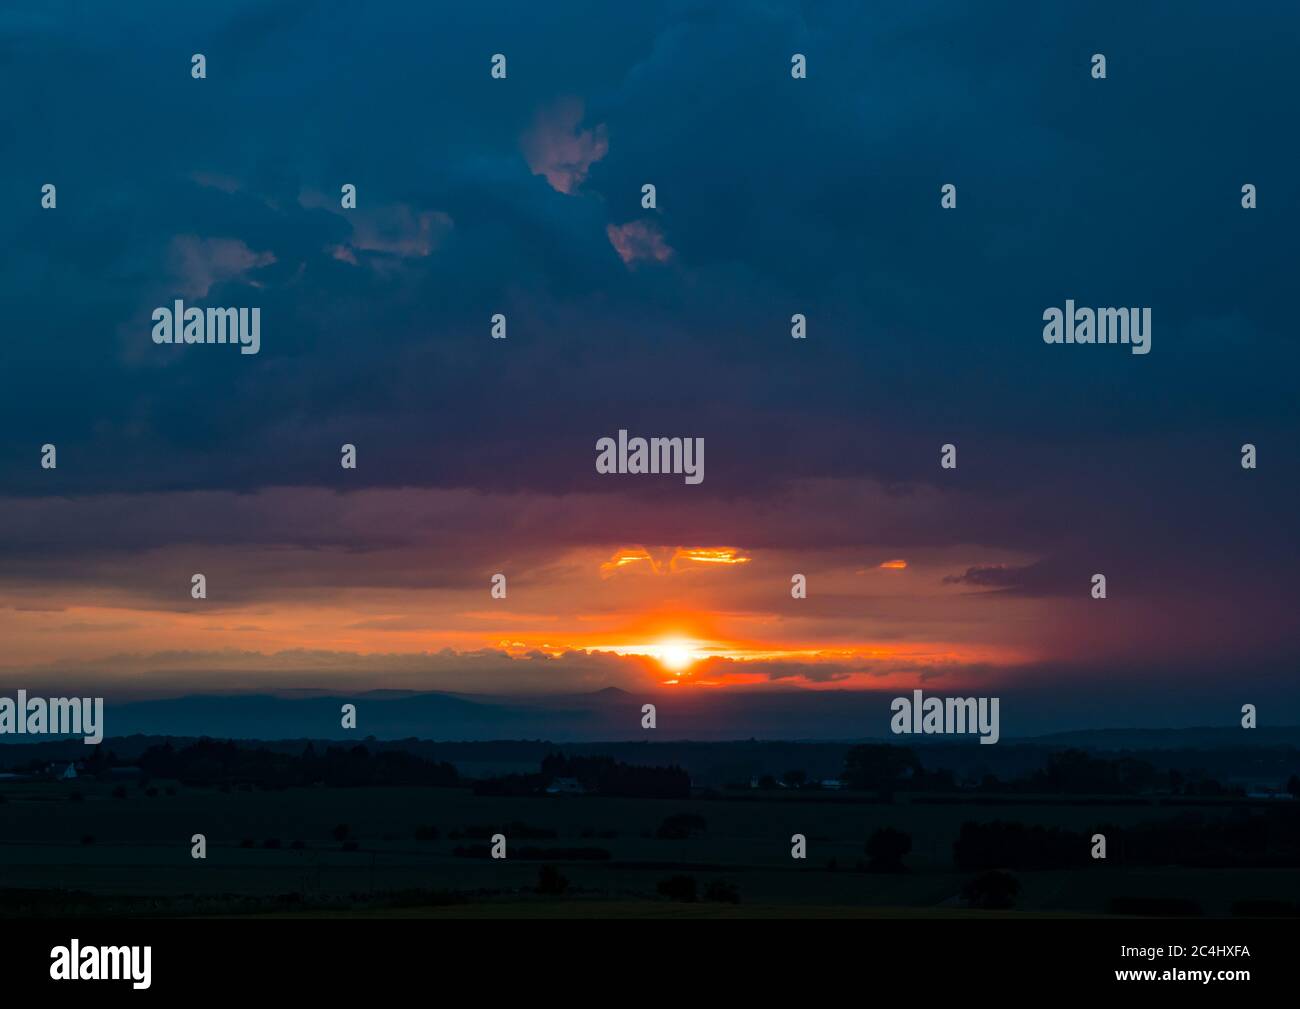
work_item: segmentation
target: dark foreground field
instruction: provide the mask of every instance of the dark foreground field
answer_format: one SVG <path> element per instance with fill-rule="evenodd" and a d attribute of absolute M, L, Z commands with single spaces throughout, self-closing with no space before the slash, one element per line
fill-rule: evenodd
<path fill-rule="evenodd" d="M 989 801 L 970 795 L 898 795 L 891 802 L 859 793 L 720 792 L 711 798 L 664 800 L 595 796 L 481 797 L 464 788 L 193 788 L 158 780 L 124 786 L 92 781 L 27 783 L 0 788 L 0 914 L 8 916 L 88 914 L 258 914 L 565 917 L 616 916 L 1090 915 L 1150 910 L 1209 915 L 1279 913 L 1300 895 L 1300 868 L 1124 867 L 1117 858 L 1068 869 L 1009 869 L 1020 887 L 1007 910 L 982 910 L 963 897 L 963 888 L 980 873 L 955 866 L 953 847 L 964 822 L 1000 820 L 1090 833 L 1102 823 L 1123 827 L 1184 817 L 1192 831 L 1201 823 L 1245 817 L 1276 800 L 1180 800 L 1018 796 Z M 864 845 L 883 826 L 903 831 L 912 841 L 901 872 L 870 871 Z M 486 858 L 488 838 L 497 831 L 507 836 L 507 859 Z M 807 860 L 791 859 L 791 834 L 807 836 Z M 672 817 L 692 825 L 686 837 L 662 837 Z M 191 837 L 206 834 L 207 859 L 191 858 Z"/>

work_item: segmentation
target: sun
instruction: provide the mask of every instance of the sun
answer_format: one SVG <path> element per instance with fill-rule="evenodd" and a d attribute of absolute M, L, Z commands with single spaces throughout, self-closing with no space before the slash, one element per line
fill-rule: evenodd
<path fill-rule="evenodd" d="M 679 641 L 674 640 L 664 642 L 657 646 L 656 656 L 658 660 L 666 669 L 676 672 L 680 672 L 686 669 L 695 661 L 695 657 L 686 643 Z"/>

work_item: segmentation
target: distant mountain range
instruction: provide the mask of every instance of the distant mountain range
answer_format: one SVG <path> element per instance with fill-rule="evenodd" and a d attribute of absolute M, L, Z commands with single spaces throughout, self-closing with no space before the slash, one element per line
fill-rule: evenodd
<path fill-rule="evenodd" d="M 977 744 L 975 737 L 893 736 L 888 732 L 892 693 L 853 691 L 666 692 L 640 695 L 610 687 L 587 694 L 499 696 L 380 690 L 345 696 L 309 690 L 275 694 L 199 695 L 169 699 L 106 703 L 106 737 L 141 735 L 275 740 L 300 738 L 345 740 L 414 738 L 440 741 L 545 740 L 557 743 L 692 740 L 706 742 L 738 740 L 839 741 L 885 740 L 915 746 Z M 1300 745 L 1300 727 L 1272 727 L 1249 730 L 1234 727 L 1092 729 L 1046 734 L 1016 731 L 1015 707 L 1004 698 L 1002 709 L 1002 742 L 1022 741 L 1100 749 L 1130 749 Z M 342 705 L 356 705 L 358 726 L 351 730 L 341 727 Z M 656 729 L 642 729 L 642 705 L 656 704 Z M 3 735 L 0 743 L 34 742 L 30 736 Z"/>

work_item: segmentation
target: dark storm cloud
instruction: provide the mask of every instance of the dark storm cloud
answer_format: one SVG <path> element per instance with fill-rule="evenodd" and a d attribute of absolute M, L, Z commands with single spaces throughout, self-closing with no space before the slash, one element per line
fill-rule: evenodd
<path fill-rule="evenodd" d="M 1300 80 L 1290 46 L 1300 15 L 1282 6 L 1245 14 L 1218 4 L 1094 5 L 1074 13 L 1020 4 L 909 4 L 870 13 L 858 4 L 675 4 L 555 11 L 521 3 L 480 11 L 401 3 L 358 10 L 296 3 L 195 9 L 160 3 L 91 11 L 31 4 L 0 19 L 6 80 L 32 100 L 12 105 L 0 139 L 9 212 L 0 217 L 6 259 L 0 462 L 5 492 L 13 496 L 253 492 L 270 487 L 466 489 L 619 496 L 606 510 L 586 503 L 536 541 L 736 542 L 742 546 L 971 543 L 1055 557 L 1069 583 L 1079 570 L 1121 571 L 1125 584 L 1295 595 L 1284 560 L 1295 546 L 1293 243 L 1300 144 L 1283 123 Z M 235 544 L 323 540 L 372 551 L 420 534 L 372 524 L 313 532 L 285 493 L 223 524 L 216 497 L 114 514 L 117 499 L 48 510 L 3 548 L 28 577 L 74 571 L 71 543 L 141 550 L 181 541 Z M 594 476 L 594 441 L 620 429 L 706 438 L 709 475 L 691 494 Z M 157 348 L 149 340 L 150 309 L 206 285 L 202 304 L 262 306 L 263 353 L 248 359 L 216 347 Z M 1042 344 L 1041 312 L 1064 301 L 1153 307 L 1153 353 Z M 531 170 L 523 141 L 542 113 L 577 101 L 585 111 L 573 127 L 609 141 L 567 194 Z M 606 229 L 653 218 L 672 257 L 624 265 Z M 796 480 L 880 480 L 899 508 L 849 487 L 811 495 L 800 519 Z M 461 551 L 442 555 L 457 573 L 497 531 L 458 515 Z M 1041 593 L 1034 566 L 1014 576 L 975 566 L 964 583 Z M 1235 460 L 1242 441 L 1259 443 L 1262 470 L 1244 475 Z M 779 528 L 735 505 L 781 504 Z M 39 185 L 59 184 L 59 210 L 38 210 Z M 938 446 L 958 444 L 959 470 L 939 471 Z M 491 53 L 509 54 L 509 80 L 488 79 Z M 359 445 L 359 470 L 339 471 L 341 443 Z M 59 445 L 59 470 L 38 469 L 39 445 Z M 809 80 L 788 78 L 792 51 L 809 55 Z M 958 184 L 959 210 L 939 210 L 941 183 Z M 657 184 L 660 212 L 639 208 L 641 183 Z M 341 183 L 359 186 L 358 210 L 338 210 Z M 1090 80 L 1088 57 L 1106 52 L 1110 79 Z M 509 340 L 488 339 L 488 319 L 509 314 Z M 1240 210 L 1239 187 L 1260 186 L 1260 210 Z M 809 316 L 809 340 L 789 339 L 791 313 Z M 209 80 L 189 79 L 193 51 L 209 56 Z"/>
<path fill-rule="evenodd" d="M 97 13 L 76 30 L 15 16 L 7 31 L 11 75 L 35 87 L 39 100 L 16 110 L 7 138 L 9 175 L 32 193 L 4 230 L 19 265 L 4 281 L 24 339 L 9 348 L 22 381 L 4 407 L 11 486 L 40 492 L 29 445 L 57 437 L 77 462 L 61 477 L 76 489 L 253 486 L 328 480 L 339 439 L 366 440 L 373 461 L 357 479 L 378 484 L 570 487 L 588 477 L 590 442 L 616 425 L 686 427 L 720 445 L 710 489 L 763 489 L 791 475 L 875 475 L 934 480 L 934 439 L 1103 452 L 1135 432 L 1205 438 L 1235 423 L 1276 436 L 1294 430 L 1283 376 L 1296 360 L 1286 333 L 1287 241 L 1298 203 L 1285 181 L 1298 153 L 1293 131 L 1251 129 L 1297 80 L 1273 12 L 1253 19 L 1213 5 L 1180 5 L 1177 20 L 1112 4 L 1079 16 L 1020 6 L 923 5 L 870 17 L 857 6 L 679 5 L 551 18 L 521 5 L 516 19 L 399 5 L 360 12 L 284 4 L 185 14 L 161 5 Z M 168 250 L 180 236 L 237 241 L 276 262 L 214 286 L 207 303 L 260 303 L 267 329 L 263 354 L 251 361 L 148 345 L 147 311 L 177 292 Z M 538 111 L 571 94 L 586 101 L 586 127 L 605 126 L 609 150 L 571 196 L 530 172 L 519 143 Z M 1140 361 L 1100 348 L 1044 348 L 1040 311 L 1065 299 L 1155 307 L 1154 354 Z M 379 268 L 331 258 L 365 213 L 446 219 L 437 246 Z M 617 259 L 605 227 L 647 217 L 637 198 L 647 180 L 657 182 L 671 264 L 632 273 Z M 299 203 L 305 189 L 336 202 L 342 180 L 361 187 L 356 218 Z M 1262 211 L 1243 215 L 1235 194 L 1244 178 L 1262 186 Z M 487 318 L 498 309 L 512 315 L 510 343 L 487 341 Z M 60 210 L 39 212 L 34 190 L 46 179 L 60 184 Z M 512 57 L 510 80 L 490 82 L 485 61 L 496 50 Z M 1112 61 L 1109 81 L 1089 80 L 1086 57 L 1100 48 Z M 810 79 L 792 83 L 786 69 L 791 50 L 809 53 Z M 938 185 L 959 184 L 959 212 L 938 212 Z M 788 340 L 791 312 L 810 316 L 809 344 Z M 208 53 L 210 79 L 188 79 L 190 51 Z M 193 182 L 196 172 L 231 179 L 233 192 Z"/>
<path fill-rule="evenodd" d="M 942 580 L 944 584 L 969 586 L 973 588 L 1035 596 L 1066 596 L 1078 594 L 1086 570 L 1078 564 L 1063 563 L 1059 558 L 1023 566 L 1009 565 L 985 565 L 969 567 L 963 573 L 945 576 Z"/>

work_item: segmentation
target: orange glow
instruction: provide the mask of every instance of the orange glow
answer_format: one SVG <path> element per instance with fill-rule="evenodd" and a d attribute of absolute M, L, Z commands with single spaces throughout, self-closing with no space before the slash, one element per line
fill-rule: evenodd
<path fill-rule="evenodd" d="M 651 554 L 645 549 L 641 547 L 620 549 L 607 561 L 600 565 L 600 572 L 603 577 L 608 577 L 616 571 L 627 566 L 648 563 L 649 567 L 652 572 L 658 573 L 659 569 Z"/>
<path fill-rule="evenodd" d="M 743 555 L 737 550 L 733 548 L 678 548 L 672 559 L 672 566 L 675 570 L 678 564 L 694 562 L 711 564 L 738 565 L 748 563 L 752 558 Z"/>
<path fill-rule="evenodd" d="M 1050 605 L 1033 599 L 1006 599 L 996 629 L 980 616 L 984 602 L 945 589 L 937 573 L 1004 561 L 1001 557 L 887 559 L 871 567 L 819 562 L 818 596 L 809 605 L 792 604 L 784 582 L 795 558 L 749 555 L 739 547 L 639 545 L 577 549 L 526 565 L 511 583 L 509 601 L 490 598 L 485 577 L 453 585 L 332 587 L 326 566 L 318 579 L 310 565 L 333 560 L 321 553 L 267 571 L 275 589 L 226 603 L 165 600 L 116 588 L 91 588 L 52 596 L 0 595 L 0 670 L 22 669 L 57 678 L 74 665 L 90 678 L 112 675 L 125 682 L 158 681 L 181 671 L 273 680 L 277 684 L 361 683 L 389 687 L 459 690 L 586 690 L 613 684 L 636 689 L 677 682 L 681 690 L 789 688 L 828 689 L 902 689 L 923 676 L 948 690 L 989 685 L 990 676 L 1041 659 L 1043 637 L 1056 629 Z M 872 572 L 909 572 L 913 564 L 936 571 L 935 578 L 870 577 Z"/>
<path fill-rule="evenodd" d="M 672 639 L 659 645 L 657 657 L 660 663 L 668 670 L 679 673 L 688 668 L 694 663 L 695 657 L 686 643 Z"/>
<path fill-rule="evenodd" d="M 668 637 L 651 643 L 586 646 L 575 650 L 593 652 L 607 652 L 622 656 L 645 656 L 653 659 L 670 672 L 681 673 L 699 661 L 715 653 L 707 643 L 679 637 Z"/>
<path fill-rule="evenodd" d="M 599 567 L 602 578 L 607 578 L 619 570 L 630 568 L 649 571 L 655 574 L 674 573 L 695 564 L 716 565 L 742 565 L 750 562 L 751 558 L 734 547 L 676 547 L 669 556 L 669 548 L 657 549 L 662 560 L 657 561 L 652 553 L 644 546 L 622 547 Z"/>

